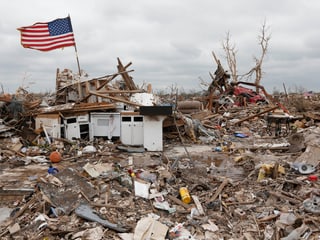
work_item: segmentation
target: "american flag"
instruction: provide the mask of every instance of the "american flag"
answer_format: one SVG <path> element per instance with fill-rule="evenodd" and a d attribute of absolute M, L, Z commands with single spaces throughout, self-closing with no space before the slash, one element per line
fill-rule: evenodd
<path fill-rule="evenodd" d="M 21 34 L 21 43 L 23 47 L 28 48 L 34 49 L 42 51 L 50 51 L 55 49 L 67 47 L 71 46 L 75 46 L 75 41 L 71 23 L 70 17 L 65 17 L 67 18 L 62 18 L 56 19 L 50 22 L 40 22 L 36 23 L 31 26 L 29 26 L 18 28 Z"/>

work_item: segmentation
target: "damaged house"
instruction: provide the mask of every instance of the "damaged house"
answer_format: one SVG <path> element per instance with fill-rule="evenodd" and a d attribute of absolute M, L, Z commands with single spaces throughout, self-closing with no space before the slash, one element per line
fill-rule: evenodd
<path fill-rule="evenodd" d="M 151 92 L 151 86 L 148 86 L 148 91 L 138 88 L 133 81 L 129 74 L 132 70 L 127 70 L 131 63 L 124 66 L 118 58 L 118 73 L 97 78 L 91 79 L 85 79 L 86 75 L 84 72 L 80 76 L 67 69 L 61 71 L 57 68 L 56 79 L 56 94 L 53 99 L 47 98 L 46 100 L 30 99 L 31 95 L 21 89 L 12 97 L 5 94 L 0 100 L 7 103 L 5 107 L 10 114 L 12 123 L 18 125 L 15 121 L 23 121 L 23 124 L 29 124 L 21 128 L 21 131 L 25 133 L 26 138 L 30 143 L 36 140 L 31 137 L 37 137 L 40 130 L 44 138 L 49 144 L 58 139 L 65 139 L 72 141 L 80 139 L 90 141 L 96 138 L 113 139 L 119 139 L 124 145 L 133 146 L 142 146 L 149 151 L 161 151 L 163 147 L 162 144 L 162 123 L 165 117 L 172 113 L 172 106 L 159 106 L 159 101 Z M 30 137 L 30 129 L 34 129 L 33 133 Z M 117 77 L 121 77 L 121 80 L 116 80 Z"/>

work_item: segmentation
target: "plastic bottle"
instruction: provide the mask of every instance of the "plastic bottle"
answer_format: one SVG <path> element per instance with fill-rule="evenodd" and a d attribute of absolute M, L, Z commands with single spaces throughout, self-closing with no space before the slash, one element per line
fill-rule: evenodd
<path fill-rule="evenodd" d="M 179 190 L 180 195 L 183 202 L 187 204 L 189 204 L 191 202 L 191 198 L 188 190 L 186 187 L 181 187 Z"/>

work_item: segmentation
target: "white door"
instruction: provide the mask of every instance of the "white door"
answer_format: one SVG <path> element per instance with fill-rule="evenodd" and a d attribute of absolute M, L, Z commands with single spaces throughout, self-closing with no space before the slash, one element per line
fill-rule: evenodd
<path fill-rule="evenodd" d="M 130 116 L 122 116 L 121 119 L 121 142 L 126 145 L 131 145 L 132 143 L 132 117 Z"/>
<path fill-rule="evenodd" d="M 143 145 L 143 116 L 122 116 L 121 119 L 121 141 L 123 144 L 130 145 Z"/>
<path fill-rule="evenodd" d="M 133 116 L 132 137 L 132 145 L 143 145 L 144 141 L 143 130 L 143 117 L 141 116 Z"/>

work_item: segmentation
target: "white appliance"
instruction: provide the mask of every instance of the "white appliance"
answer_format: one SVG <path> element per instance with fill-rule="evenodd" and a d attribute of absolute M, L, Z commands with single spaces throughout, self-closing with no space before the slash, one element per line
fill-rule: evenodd
<path fill-rule="evenodd" d="M 162 151 L 163 149 L 163 120 L 164 120 L 166 116 L 144 116 L 144 148 L 148 151 Z"/>
<path fill-rule="evenodd" d="M 81 115 L 70 117 L 66 117 L 64 120 L 64 124 L 65 138 L 70 139 L 68 140 L 80 139 L 84 139 L 89 138 L 89 118 L 88 114 L 83 114 L 85 115 Z"/>
<path fill-rule="evenodd" d="M 60 116 L 59 114 L 44 114 L 42 115 L 38 115 L 35 119 L 35 125 L 36 129 L 43 127 L 49 136 L 53 137 L 54 138 L 59 138 L 61 137 L 60 124 L 61 123 Z"/>
<path fill-rule="evenodd" d="M 144 141 L 144 129 L 143 116 L 138 115 L 134 115 L 126 114 L 125 115 L 121 115 L 121 134 L 120 139 L 123 144 L 127 145 L 136 146 L 143 145 Z"/>
<path fill-rule="evenodd" d="M 91 122 L 90 129 L 90 139 L 92 139 L 95 137 L 106 137 L 110 140 L 114 137 L 120 137 L 120 133 L 121 129 L 120 124 L 120 113 L 114 113 L 96 112 L 92 112 L 94 113 L 90 113 L 90 124 Z"/>
<path fill-rule="evenodd" d="M 148 151 L 162 151 L 163 149 L 163 121 L 166 117 L 168 115 L 172 114 L 172 106 L 167 105 L 169 106 L 141 106 L 140 109 L 140 113 L 143 117 L 144 121 L 144 148 Z"/>

